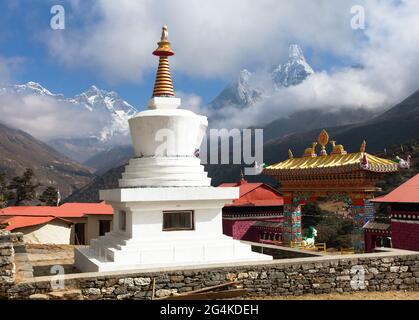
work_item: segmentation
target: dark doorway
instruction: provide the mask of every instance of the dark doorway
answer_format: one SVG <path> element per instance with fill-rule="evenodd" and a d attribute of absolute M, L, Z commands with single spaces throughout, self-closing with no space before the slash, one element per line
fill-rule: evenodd
<path fill-rule="evenodd" d="M 103 236 L 108 232 L 110 232 L 111 226 L 111 221 L 109 220 L 100 220 L 99 223 L 99 236 Z"/>
<path fill-rule="evenodd" d="M 76 223 L 75 226 L 75 244 L 78 245 L 85 245 L 85 224 L 83 223 Z"/>
<path fill-rule="evenodd" d="M 378 236 L 375 241 L 376 247 L 385 247 L 390 248 L 391 246 L 391 239 L 388 237 L 384 237 Z"/>

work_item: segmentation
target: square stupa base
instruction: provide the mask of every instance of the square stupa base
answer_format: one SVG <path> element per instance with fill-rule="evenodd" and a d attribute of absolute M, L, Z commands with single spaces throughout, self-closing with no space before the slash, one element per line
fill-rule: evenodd
<path fill-rule="evenodd" d="M 251 251 L 251 246 L 226 237 L 218 241 L 210 240 L 211 242 L 194 243 L 189 245 L 159 247 L 155 245 L 145 244 L 129 248 L 130 253 L 113 261 L 106 261 L 105 257 L 98 257 L 93 251 L 91 247 L 81 247 L 75 249 L 75 265 L 80 271 L 89 272 L 125 271 L 132 270 L 171 268 L 189 266 L 228 264 L 269 261 L 273 260 L 272 256 L 265 255 Z"/>

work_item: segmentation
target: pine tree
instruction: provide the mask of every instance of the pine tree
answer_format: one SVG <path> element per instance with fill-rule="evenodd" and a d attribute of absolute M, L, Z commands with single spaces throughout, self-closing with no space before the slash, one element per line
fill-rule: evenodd
<path fill-rule="evenodd" d="M 15 199 L 15 206 L 19 206 L 23 201 L 29 201 L 35 199 L 36 195 L 36 189 L 41 185 L 33 182 L 34 174 L 33 170 L 28 168 L 21 176 L 14 177 L 8 186 L 8 188 L 11 192 L 10 197 Z"/>
<path fill-rule="evenodd" d="M 40 201 L 44 203 L 45 203 L 46 206 L 55 206 L 57 205 L 58 197 L 57 189 L 55 187 L 49 186 L 43 192 L 39 198 Z"/>
<path fill-rule="evenodd" d="M 6 207 L 7 205 L 8 192 L 5 179 L 5 175 L 4 174 L 0 174 L 0 209 Z"/>

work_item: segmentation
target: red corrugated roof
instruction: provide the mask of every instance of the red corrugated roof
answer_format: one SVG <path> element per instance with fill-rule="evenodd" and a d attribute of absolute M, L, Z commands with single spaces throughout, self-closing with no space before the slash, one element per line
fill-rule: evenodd
<path fill-rule="evenodd" d="M 41 206 L 24 206 L 10 207 L 0 210 L 0 216 L 51 216 L 63 218 L 73 218 L 82 217 L 86 215 L 101 214 L 113 214 L 113 210 L 112 206 L 108 205 L 104 202 L 99 203 L 66 203 L 62 205 L 57 207 Z"/>
<path fill-rule="evenodd" d="M 4 228 L 9 231 L 12 231 L 16 229 L 44 224 L 57 219 L 65 222 L 69 224 L 72 224 L 72 222 L 52 216 L 12 216 L 14 217 L 7 218 L 2 220 L 1 223 L 6 225 L 8 225 Z"/>
<path fill-rule="evenodd" d="M 391 192 L 384 196 L 375 198 L 370 201 L 380 203 L 419 203 L 419 173 L 417 175 L 401 185 L 397 188 Z"/>
<path fill-rule="evenodd" d="M 265 184 L 261 183 L 250 183 L 244 180 L 236 183 L 228 183 L 222 184 L 218 187 L 240 187 L 240 198 L 233 201 L 233 202 L 230 206 L 282 206 L 284 203 L 283 198 L 280 193 L 276 190 Z"/>
<path fill-rule="evenodd" d="M 85 215 L 106 214 L 113 214 L 113 207 L 103 202 L 100 203 L 66 203 L 59 207 L 60 210 L 59 213 L 61 217 L 68 217 L 79 216 L 81 217 Z"/>
<path fill-rule="evenodd" d="M 51 209 L 55 208 L 55 212 L 57 211 L 57 207 L 53 207 L 33 206 L 18 206 L 16 207 L 8 207 L 0 210 L 0 215 L 10 215 L 8 216 L 20 215 L 31 216 L 29 215 L 38 216 L 52 216 L 55 214 L 52 214 L 53 210 Z"/>

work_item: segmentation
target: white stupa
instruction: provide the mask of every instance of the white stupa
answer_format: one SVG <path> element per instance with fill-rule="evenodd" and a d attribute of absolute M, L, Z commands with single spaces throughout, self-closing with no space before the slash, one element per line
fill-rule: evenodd
<path fill-rule="evenodd" d="M 196 155 L 206 131 L 208 124 L 207 118 L 187 110 L 177 109 L 181 103 L 180 99 L 174 97 L 168 57 L 174 54 L 168 41 L 167 27 L 163 27 L 162 37 L 158 49 L 152 53 L 160 58 L 153 95 L 147 110 L 139 113 L 128 121 L 136 157 L 130 160 L 120 180 L 118 189 L 100 191 L 100 198 L 111 204 L 114 210 L 113 230 L 104 236 L 94 239 L 89 247 L 77 248 L 75 252 L 75 266 L 83 272 L 100 271 L 109 271 L 209 264 L 272 260 L 272 257 L 253 252 L 250 246 L 222 234 L 222 206 L 239 197 L 239 188 L 215 188 L 210 185 L 211 181 Z"/>

